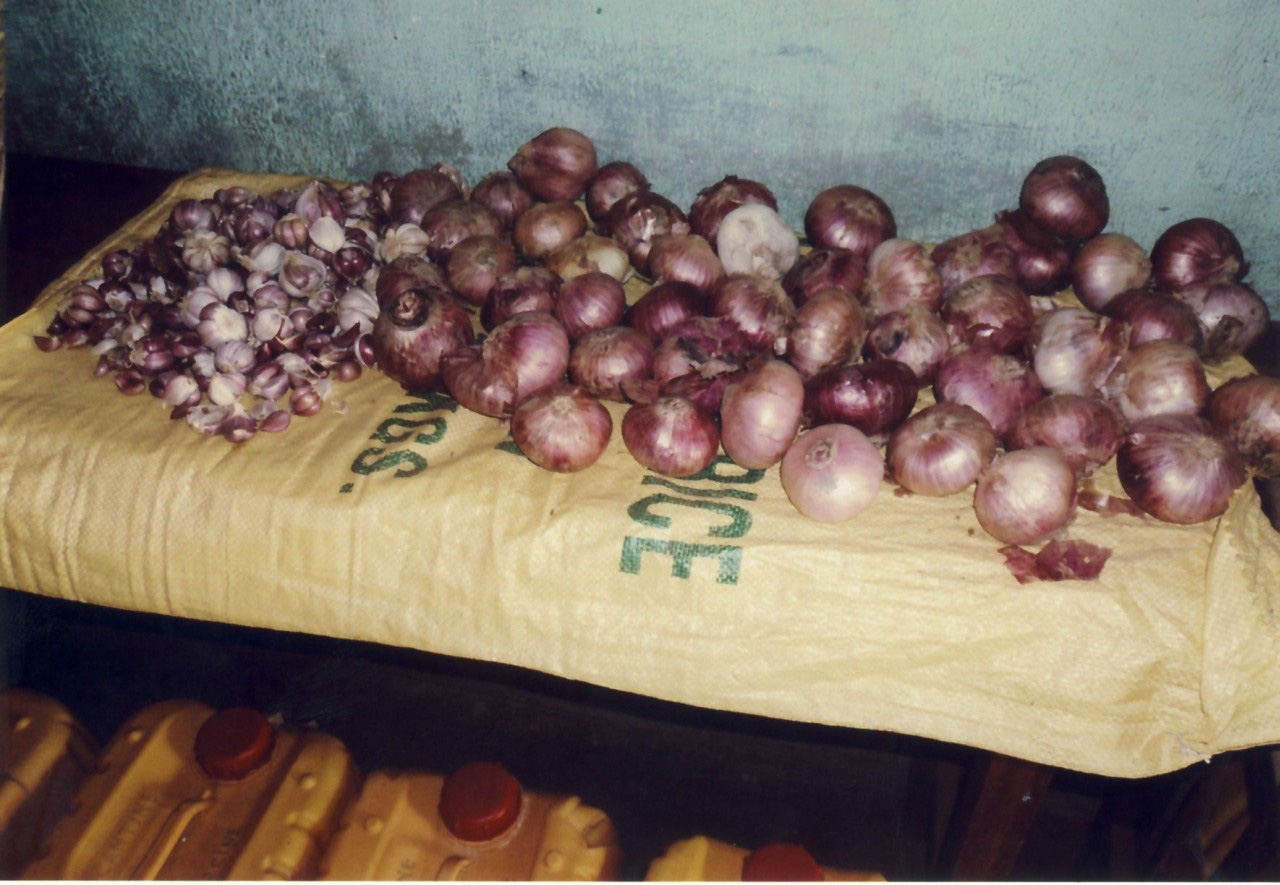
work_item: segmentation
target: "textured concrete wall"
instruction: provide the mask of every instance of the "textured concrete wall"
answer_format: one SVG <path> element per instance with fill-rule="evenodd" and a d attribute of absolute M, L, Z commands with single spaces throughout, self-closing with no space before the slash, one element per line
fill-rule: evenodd
<path fill-rule="evenodd" d="M 182 170 L 206 164 L 361 179 L 382 168 L 401 171 L 440 160 L 458 164 L 472 181 L 504 163 L 523 140 L 552 125 L 574 126 L 594 138 L 603 160 L 629 159 L 644 169 L 658 190 L 687 208 L 697 190 L 729 172 L 762 180 L 778 194 L 783 212 L 796 226 L 811 195 L 835 182 L 856 182 L 884 196 L 907 236 L 936 240 L 987 223 L 994 212 L 1015 202 L 1022 177 L 1037 160 L 1055 153 L 1074 153 L 1094 163 L 1107 181 L 1113 209 L 1111 226 L 1149 246 L 1169 223 L 1198 214 L 1214 217 L 1234 228 L 1255 268 L 1251 278 L 1280 316 L 1280 58 L 1280 5 L 1274 2 L 963 0 L 952 2 L 826 2 L 794 0 L 606 0 L 523 2 L 372 0 L 9 0 L 6 15 L 10 42 L 9 145 L 14 151 L 135 163 Z"/>

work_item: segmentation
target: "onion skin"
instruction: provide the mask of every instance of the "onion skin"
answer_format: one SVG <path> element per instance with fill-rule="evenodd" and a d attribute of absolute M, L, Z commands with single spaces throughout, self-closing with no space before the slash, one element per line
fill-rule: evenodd
<path fill-rule="evenodd" d="M 1232 445 L 1256 474 L 1266 477 L 1280 476 L 1280 378 L 1263 375 L 1251 375 L 1231 379 L 1214 390 L 1210 397 L 1205 415 L 1221 438 Z"/>
<path fill-rule="evenodd" d="M 707 305 L 707 315 L 729 319 L 755 347 L 779 355 L 786 353 L 788 331 L 796 310 L 795 306 L 778 281 L 752 274 L 731 274 L 724 279 L 712 294 Z"/>
<path fill-rule="evenodd" d="M 917 401 L 919 385 L 913 372 L 903 363 L 890 359 L 828 368 L 805 383 L 803 411 L 805 420 L 810 426 L 833 423 L 849 424 L 870 436 L 891 432 L 909 416 Z"/>
<path fill-rule="evenodd" d="M 879 243 L 897 236 L 896 220 L 886 202 L 870 190 L 851 184 L 841 184 L 823 190 L 814 197 L 806 211 L 803 222 L 805 233 L 814 248 L 845 248 L 865 260 Z"/>
<path fill-rule="evenodd" d="M 582 387 L 562 384 L 527 398 L 513 412 L 511 423 L 512 437 L 523 453 L 538 466 L 551 471 L 564 473 L 580 471 L 596 463 L 605 450 L 612 434 L 613 424 L 610 412 Z"/>
<path fill-rule="evenodd" d="M 739 466 L 749 469 L 765 469 L 779 462 L 794 440 L 801 424 L 805 385 L 798 372 L 787 363 L 776 359 L 764 359 L 748 369 L 746 373 L 725 390 L 720 408 L 721 442 L 726 454 Z"/>
<path fill-rule="evenodd" d="M 861 513 L 871 506 L 883 481 L 884 463 L 878 448 L 860 431 L 843 423 L 813 427 L 795 440 L 782 458 L 779 471 L 781 484 L 793 506 L 804 516 L 817 521 L 832 523 L 847 520 Z"/>
<path fill-rule="evenodd" d="M 621 432 L 625 446 L 640 464 L 653 472 L 678 478 L 693 475 L 709 467 L 719 450 L 720 436 L 715 419 L 685 397 L 659 397 L 654 403 L 638 403 L 629 408 L 621 421 Z"/>
<path fill-rule="evenodd" d="M 1197 285 L 1175 292 L 1174 297 L 1188 306 L 1195 314 L 1203 336 L 1200 351 L 1207 361 L 1216 362 L 1247 351 L 1259 340 L 1266 331 L 1270 321 L 1269 309 L 1265 301 L 1248 285 L 1241 283 L 1218 283 Z"/>
<path fill-rule="evenodd" d="M 1101 397 L 1060 392 L 1044 398 L 1030 405 L 1016 421 L 1006 437 L 1006 447 L 1012 450 L 1045 445 L 1062 453 L 1079 476 L 1088 475 L 1114 457 L 1124 439 L 1126 428 L 1124 419 L 1116 407 Z"/>
<path fill-rule="evenodd" d="M 1127 325 L 1086 310 L 1063 307 L 1042 316 L 1039 321 L 1033 352 L 1032 364 L 1041 383 L 1051 393 L 1091 394 L 1099 390 L 1124 354 L 1127 344 Z"/>
<path fill-rule="evenodd" d="M 1232 231 L 1220 222 L 1208 218 L 1198 217 L 1176 223 L 1162 233 L 1150 251 L 1155 285 L 1163 290 L 1173 292 L 1200 284 L 1231 283 L 1243 278 L 1248 269 L 1240 244 Z"/>
<path fill-rule="evenodd" d="M 1201 523 L 1220 516 L 1226 509 L 1234 492 L 1248 478 L 1244 462 L 1233 449 L 1216 436 L 1209 421 L 1194 415 L 1164 415 L 1135 422 L 1117 454 L 1117 469 L 1121 485 L 1134 503 L 1146 513 L 1162 521 L 1186 525 Z"/>
<path fill-rule="evenodd" d="M 959 286 L 971 278 L 991 274 L 999 274 L 1015 281 L 1017 277 L 1017 259 L 1007 242 L 1000 224 L 994 224 L 988 227 L 973 230 L 946 240 L 934 247 L 929 254 L 941 277 L 943 297 L 947 297 Z"/>
<path fill-rule="evenodd" d="M 933 383 L 938 367 L 950 352 L 950 339 L 945 326 L 939 315 L 920 305 L 910 305 L 902 309 L 885 314 L 874 320 L 868 329 L 863 350 L 868 359 L 886 358 L 895 359 L 911 368 L 922 386 Z"/>
<path fill-rule="evenodd" d="M 597 156 L 595 146 L 589 138 L 579 131 L 566 127 L 554 127 L 541 133 L 520 147 L 508 163 L 508 167 L 528 190 L 538 199 L 549 202 L 565 200 L 572 201 L 580 197 L 597 171 Z"/>
<path fill-rule="evenodd" d="M 605 273 L 622 283 L 631 277 L 632 271 L 627 253 L 612 239 L 588 232 L 555 250 L 544 258 L 545 266 L 564 280 L 568 281 L 580 275 L 592 273 Z"/>
<path fill-rule="evenodd" d="M 956 403 L 938 403 L 921 410 L 909 418 L 890 435 L 887 446 L 887 462 L 890 473 L 898 484 L 912 493 L 938 497 L 957 493 L 972 485 L 982 471 L 995 457 L 998 441 L 989 421 L 971 407 Z"/>
<path fill-rule="evenodd" d="M 1108 312 L 1108 303 L 1127 290 L 1146 288 L 1152 277 L 1151 261 L 1144 249 L 1134 239 L 1119 233 L 1102 233 L 1083 244 L 1072 259 L 1071 284 L 1074 293 L 1084 306 L 1096 312 Z"/>
<path fill-rule="evenodd" d="M 933 385 L 936 401 L 955 402 L 971 406 L 988 420 L 999 438 L 1003 438 L 1022 411 L 1044 395 L 1043 387 L 1030 365 L 1016 357 L 991 351 L 969 349 L 951 354 L 940 364 Z"/>
<path fill-rule="evenodd" d="M 974 508 L 979 522 L 988 533 L 1005 544 L 1029 544 L 1044 540 L 1067 526 L 1075 516 L 1077 495 L 1075 473 L 1063 455 L 1049 447 L 1035 447 L 1002 453 L 978 477 L 974 497 Z"/>
<path fill-rule="evenodd" d="M 864 311 L 852 295 L 843 289 L 829 288 L 816 293 L 797 309 L 788 337 L 786 358 L 806 381 L 824 369 L 845 362 L 861 351 L 867 333 L 867 325 Z"/>
<path fill-rule="evenodd" d="M 687 375 L 695 375 L 706 380 L 741 371 L 756 354 L 756 350 L 730 321 L 722 318 L 694 316 L 675 326 L 657 345 L 654 355 L 654 378 L 665 392 L 671 383 Z"/>
<path fill-rule="evenodd" d="M 881 241 L 868 256 L 866 264 L 866 279 L 862 290 L 863 300 L 871 315 L 877 317 L 915 304 L 932 311 L 938 309 L 942 301 L 942 279 L 937 267 L 922 243 L 897 237 Z"/>
<path fill-rule="evenodd" d="M 442 289 L 424 289 L 405 290 L 383 306 L 373 327 L 372 340 L 376 362 L 382 372 L 407 390 L 420 391 L 438 389 L 440 385 L 442 360 L 451 352 L 471 344 L 474 337 L 470 316 L 454 298 Z"/>
<path fill-rule="evenodd" d="M 1210 391 L 1203 365 L 1195 351 L 1188 346 L 1174 341 L 1157 339 L 1132 347 L 1123 355 L 1103 387 L 1103 393 L 1119 407 L 1126 420 L 1132 422 L 1161 415 L 1194 415 L 1199 413 L 1207 403 Z"/>
<path fill-rule="evenodd" d="M 1031 222 L 1050 235 L 1064 241 L 1083 240 L 1096 236 L 1104 229 L 1109 218 L 1109 202 L 1102 177 L 1090 164 L 1076 157 L 1061 155 L 1041 160 L 1025 178 L 1019 196 L 1019 208 Z"/>
<path fill-rule="evenodd" d="M 951 291 L 942 305 L 940 315 L 946 325 L 953 345 L 980 345 L 1004 353 L 1022 353 L 1032 335 L 1036 317 L 1030 298 L 1013 278 L 998 274 L 983 274 L 969 279 Z"/>

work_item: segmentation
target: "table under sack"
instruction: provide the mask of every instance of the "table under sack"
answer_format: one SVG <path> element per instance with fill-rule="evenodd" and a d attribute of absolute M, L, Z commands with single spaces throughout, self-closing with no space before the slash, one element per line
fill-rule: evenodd
<path fill-rule="evenodd" d="M 1280 741 L 1280 538 L 1262 514 L 1252 483 L 1242 485 L 1223 517 L 1192 527 L 1080 510 L 1068 536 L 1113 550 L 1099 579 L 1019 584 L 975 516 L 969 491 L 941 499 L 899 494 L 885 481 L 869 511 L 842 524 L 823 524 L 799 516 L 782 491 L 777 470 L 744 470 L 722 457 L 702 474 L 678 480 L 648 472 L 625 450 L 618 427 L 626 406 L 610 403 L 615 433 L 603 458 L 582 473 L 562 475 L 532 465 L 512 444 L 507 423 L 466 411 L 443 393 L 409 393 L 374 369 L 336 388 L 320 414 L 240 444 L 195 433 L 155 397 L 121 395 L 109 379 L 92 376 L 96 358 L 88 348 L 42 353 L 35 345 L 69 286 L 98 274 L 101 255 L 153 237 L 177 200 L 241 184 L 265 194 L 305 179 L 208 169 L 182 177 L 155 203 L 51 284 L 29 311 L 0 329 L 0 584 L 19 590 L 128 610 L 367 641 L 522 667 L 638 694 L 720 710 L 921 736 L 1096 774 L 1139 777 L 1170 771 L 1226 751 Z M 1249 370 L 1242 359 L 1209 370 L 1212 384 Z M 1094 478 L 1099 489 L 1120 491 L 1113 463 Z M 644 287 L 639 280 L 627 284 L 632 301 Z"/>

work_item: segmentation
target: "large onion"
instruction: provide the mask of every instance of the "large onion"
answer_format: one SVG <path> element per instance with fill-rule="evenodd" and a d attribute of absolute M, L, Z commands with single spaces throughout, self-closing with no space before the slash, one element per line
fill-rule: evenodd
<path fill-rule="evenodd" d="M 386 375 L 408 390 L 430 390 L 438 387 L 441 377 L 441 360 L 450 353 L 471 343 L 473 331 L 470 317 L 456 299 L 441 289 L 408 289 L 388 301 L 381 309 L 373 328 L 372 343 L 377 364 Z"/>
<path fill-rule="evenodd" d="M 777 463 L 792 443 L 800 426 L 805 385 L 798 372 L 787 363 L 776 359 L 765 359 L 753 366 L 725 391 L 721 406 L 721 443 L 727 455 L 739 466 L 750 469 L 763 469 Z"/>
<path fill-rule="evenodd" d="M 806 517 L 823 522 L 836 522 L 848 519 L 866 510 L 874 500 L 883 480 L 884 463 L 879 451 L 864 434 L 849 425 L 833 424 L 811 428 L 795 440 L 782 458 L 779 474 L 784 491 L 795 508 Z"/>
<path fill-rule="evenodd" d="M 1024 180 L 1019 197 L 1019 206 L 1029 220 L 1049 234 L 1061 240 L 1083 240 L 1096 236 L 1104 229 L 1109 218 L 1109 202 L 1102 177 L 1090 164 L 1076 157 L 1061 154 L 1038 162 Z"/>
<path fill-rule="evenodd" d="M 1145 512 L 1163 521 L 1179 524 L 1195 524 L 1217 517 L 1225 511 L 1234 492 L 1248 478 L 1244 463 L 1236 452 L 1215 435 L 1209 422 L 1195 415 L 1163 415 L 1135 422 L 1117 454 L 1117 469 L 1122 486 L 1131 499 Z"/>
<path fill-rule="evenodd" d="M 1225 441 L 1233 446 L 1256 472 L 1264 476 L 1280 476 L 1280 378 L 1263 375 L 1250 375 L 1229 380 L 1214 390 L 1210 397 L 1205 415 Z"/>
<path fill-rule="evenodd" d="M 951 495 L 970 486 L 995 456 L 998 442 L 989 422 L 975 410 L 962 404 L 945 402 L 929 406 L 913 415 L 890 435 L 887 447 L 887 462 L 894 480 L 910 492 L 931 496 Z"/>
<path fill-rule="evenodd" d="M 1075 516 L 1077 496 L 1076 475 L 1063 454 L 1049 447 L 1035 447 L 1007 452 L 998 456 L 980 475 L 975 489 L 974 506 L 978 521 L 989 534 L 1007 544 L 1028 544 L 1044 540 L 1067 526 Z"/>
<path fill-rule="evenodd" d="M 1156 285 L 1167 291 L 1173 292 L 1200 284 L 1231 283 L 1243 278 L 1248 268 L 1239 242 L 1233 232 L 1225 225 L 1213 219 L 1199 217 L 1178 222 L 1164 231 L 1153 246 L 1150 256 Z"/>
<path fill-rule="evenodd" d="M 883 199 L 867 189 L 851 184 L 841 184 L 823 190 L 814 197 L 807 209 L 804 218 L 804 230 L 814 248 L 845 248 L 865 259 L 881 241 L 897 236 L 896 222 L 892 212 Z"/>
<path fill-rule="evenodd" d="M 512 437 L 523 453 L 538 466 L 557 472 L 577 472 L 595 463 L 604 452 L 612 433 L 612 418 L 608 410 L 583 388 L 565 384 L 556 386 L 527 398 L 514 411 L 511 421 Z"/>
<path fill-rule="evenodd" d="M 683 397 L 662 397 L 651 403 L 637 403 L 629 408 L 621 421 L 621 431 L 625 446 L 641 465 L 657 473 L 675 477 L 689 476 L 707 468 L 714 460 L 719 448 L 719 431 L 714 418 Z"/>

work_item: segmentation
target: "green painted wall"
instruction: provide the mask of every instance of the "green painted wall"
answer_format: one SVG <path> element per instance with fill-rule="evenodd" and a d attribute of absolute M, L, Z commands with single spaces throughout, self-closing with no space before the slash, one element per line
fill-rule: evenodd
<path fill-rule="evenodd" d="M 572 125 L 594 138 L 603 159 L 629 159 L 644 169 L 658 190 L 687 208 L 697 190 L 729 172 L 762 180 L 778 194 L 783 212 L 796 226 L 811 195 L 838 181 L 862 184 L 887 199 L 905 236 L 936 240 L 987 223 L 994 212 L 1015 202 L 1022 176 L 1043 156 L 1070 152 L 1090 160 L 1105 177 L 1113 206 L 1112 225 L 1149 246 L 1169 223 L 1196 215 L 1212 215 L 1235 229 L 1255 269 L 1250 277 L 1280 316 L 1280 4 L 1272 2 L 965 0 L 954 2 L 732 2 L 713 0 L 492 2 L 384 0 L 8 0 L 5 12 L 9 43 L 8 143 L 10 150 L 186 169 L 207 165 L 355 178 L 442 161 L 458 164 L 472 181 L 504 164 L 521 141 L 552 125 Z"/>

